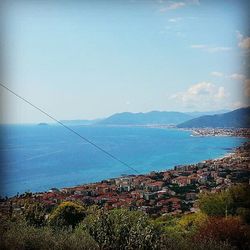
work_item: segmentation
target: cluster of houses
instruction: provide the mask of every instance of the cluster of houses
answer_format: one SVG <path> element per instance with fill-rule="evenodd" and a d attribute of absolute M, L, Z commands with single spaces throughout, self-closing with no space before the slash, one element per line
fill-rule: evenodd
<path fill-rule="evenodd" d="M 193 135 L 196 136 L 230 136 L 239 137 L 250 138 L 250 130 L 247 128 L 193 128 L 189 130 L 191 130 Z"/>
<path fill-rule="evenodd" d="M 209 192 L 219 192 L 237 183 L 249 183 L 250 173 L 250 159 L 249 155 L 250 143 L 246 143 L 234 152 L 220 159 L 213 160 L 209 160 L 196 164 L 181 166 L 176 166 L 174 169 L 161 172 L 154 172 L 144 175 L 133 175 L 110 179 L 98 183 L 58 189 L 53 188 L 47 192 L 39 193 L 28 193 L 0 201 L 0 209 L 7 208 L 11 205 L 13 209 L 18 211 L 22 210 L 22 200 L 28 199 L 35 202 L 40 202 L 49 208 L 53 208 L 63 201 L 70 201 L 79 202 L 87 206 L 93 205 L 97 205 L 107 210 L 118 208 L 127 208 L 131 210 L 140 210 L 151 215 L 190 213 L 198 210 L 196 201 L 200 193 Z"/>

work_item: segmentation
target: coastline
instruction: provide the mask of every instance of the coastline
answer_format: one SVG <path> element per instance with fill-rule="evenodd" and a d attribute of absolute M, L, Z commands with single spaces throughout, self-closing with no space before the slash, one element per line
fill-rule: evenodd
<path fill-rule="evenodd" d="M 52 187 L 60 188 L 69 187 L 73 187 L 85 185 L 102 182 L 103 180 L 108 179 L 117 178 L 121 177 L 123 173 L 130 174 L 130 172 L 119 172 L 115 175 L 116 174 L 110 175 L 111 174 L 103 175 L 94 175 L 97 177 L 90 179 L 92 178 L 82 178 L 83 181 L 79 178 L 78 182 L 74 179 L 68 179 L 73 181 L 64 182 L 64 180 L 59 182 L 50 181 L 49 185 L 45 185 L 38 188 L 27 187 L 22 189 L 13 188 L 14 192 L 13 191 L 9 192 L 3 192 L 2 197 L 6 196 L 11 197 L 15 196 L 17 193 L 21 194 L 27 192 L 38 193 L 42 192 L 46 192 Z M 151 163 L 150 167 L 145 167 L 140 171 L 142 175 L 148 175 L 151 171 L 160 172 L 167 171 L 173 169 L 177 166 L 182 165 L 199 164 L 197 163 L 205 161 L 208 159 L 213 159 L 215 160 L 224 157 L 233 150 L 233 144 L 227 148 L 223 146 L 220 151 L 214 150 L 214 153 L 210 153 L 209 149 L 208 151 L 209 153 L 200 155 L 200 157 L 194 157 L 190 160 L 188 155 L 182 157 L 181 160 L 174 161 L 168 160 L 170 159 L 165 159 L 165 163 L 158 166 Z M 163 130 L 170 130 L 170 131 L 174 130 L 176 134 L 180 133 L 178 128 L 167 128 L 160 126 Z M 188 133 L 183 133 L 188 137 L 191 135 L 189 130 Z M 217 141 L 216 137 L 213 139 Z M 57 177 L 58 180 L 62 180 L 61 179 Z M 42 180 L 40 183 L 43 184 Z M 194 142 L 196 140 L 191 140 Z M 6 187 L 6 191 L 8 190 Z M 188 152 L 191 153 L 193 152 Z"/>
<path fill-rule="evenodd" d="M 180 128 L 181 130 L 190 131 L 192 132 L 191 136 L 198 137 L 208 136 L 223 137 L 231 137 L 248 138 L 249 140 L 250 136 L 250 129 L 248 128 Z"/>
<path fill-rule="evenodd" d="M 22 203 L 28 200 L 34 202 L 40 202 L 45 206 L 54 207 L 64 201 L 68 201 L 79 202 L 87 206 L 96 205 L 105 209 L 110 210 L 116 208 L 124 208 L 140 210 L 148 214 L 154 214 L 158 215 L 165 214 L 173 214 L 192 213 L 197 211 L 196 201 L 200 193 L 207 192 L 219 192 L 228 188 L 238 183 L 249 183 L 250 177 L 250 156 L 249 152 L 250 146 L 249 140 L 223 156 L 216 159 L 208 159 L 195 164 L 180 165 L 164 171 L 153 171 L 146 174 L 121 176 L 87 184 L 61 188 L 54 187 L 45 192 L 29 193 L 18 195 L 5 199 L 1 199 L 0 206 L 0 211 L 14 204 L 16 211 L 22 210 Z"/>
<path fill-rule="evenodd" d="M 210 159 L 205 159 L 196 163 L 176 165 L 168 169 L 156 170 L 154 170 L 144 174 L 132 174 L 126 175 L 124 174 L 116 177 L 112 177 L 107 179 L 104 179 L 100 181 L 81 184 L 74 186 L 69 186 L 61 188 L 61 189 L 66 188 L 75 188 L 87 185 L 99 184 L 100 183 L 105 182 L 105 181 L 114 179 L 127 177 L 132 176 L 145 176 L 150 175 L 153 171 L 154 173 L 167 172 L 172 171 L 176 169 L 176 168 L 194 166 L 192 165 L 202 164 L 209 161 L 216 161 L 226 159 L 232 157 L 234 157 L 237 153 L 237 149 L 241 148 L 246 142 L 242 142 L 240 146 L 235 147 L 231 149 L 230 148 L 230 152 L 228 152 L 223 155 L 222 156 Z M 40 193 L 42 192 L 37 192 Z M 245 138 L 244 136 L 243 138 Z"/>

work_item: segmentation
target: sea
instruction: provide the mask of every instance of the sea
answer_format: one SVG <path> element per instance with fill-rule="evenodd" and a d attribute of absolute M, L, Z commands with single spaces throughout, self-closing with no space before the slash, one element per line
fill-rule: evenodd
<path fill-rule="evenodd" d="M 95 182 L 110 178 L 117 177 L 124 175 L 135 174 L 134 168 L 138 173 L 143 174 L 153 171 L 160 171 L 170 169 L 177 165 L 196 163 L 208 159 L 212 159 L 221 157 L 228 153 L 245 141 L 243 138 L 229 137 L 203 137 L 191 136 L 192 132 L 175 129 L 170 129 L 129 126 L 125 127 L 89 126 L 71 126 L 71 128 L 81 135 L 94 143 L 133 168 L 130 168 L 115 160 L 60 125 L 1 125 L 0 130 L 1 135 L 0 154 L 1 185 L 0 196 L 12 196 L 26 192 L 35 192 L 46 191 L 53 187 L 60 188 Z"/>

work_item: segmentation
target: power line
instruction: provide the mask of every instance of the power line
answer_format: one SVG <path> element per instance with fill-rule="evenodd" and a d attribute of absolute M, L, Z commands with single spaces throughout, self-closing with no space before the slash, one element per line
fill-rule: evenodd
<path fill-rule="evenodd" d="M 13 91 L 0 82 L 0 86 L 7 90 L 14 95 L 28 104 L 53 120 L 62 126 L 66 129 L 70 131 L 82 139 L 96 148 L 113 159 L 125 166 L 132 170 L 138 174 L 140 173 L 135 169 L 128 164 L 107 151 L 83 136 L 71 128 L 67 126 L 60 121 L 55 118 L 54 117 L 32 103 L 23 97 Z"/>

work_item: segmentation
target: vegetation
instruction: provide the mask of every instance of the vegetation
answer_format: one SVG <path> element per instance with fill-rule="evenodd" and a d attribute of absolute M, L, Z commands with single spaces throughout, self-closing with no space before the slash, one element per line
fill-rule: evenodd
<path fill-rule="evenodd" d="M 86 217 L 85 210 L 81 205 L 76 204 L 72 202 L 62 202 L 50 215 L 48 221 L 49 224 L 54 227 L 71 227 L 73 228 Z"/>
<path fill-rule="evenodd" d="M 0 235 L 0 249 L 106 249 L 175 249 L 180 250 L 197 249 L 217 250 L 246 249 L 250 249 L 249 202 L 249 194 L 248 185 L 239 185 L 233 187 L 227 191 L 213 194 L 205 194 L 201 195 L 198 203 L 201 211 L 196 213 L 181 215 L 166 215 L 156 218 L 152 218 L 139 211 L 131 211 L 124 209 L 117 209 L 106 211 L 96 206 L 84 207 L 83 205 L 70 202 L 63 202 L 52 211 L 46 210 L 43 204 L 30 202 L 24 206 L 24 211 L 17 216 L 13 213 L 1 218 Z"/>
<path fill-rule="evenodd" d="M 210 216 L 220 216 L 237 215 L 241 216 L 246 223 L 250 223 L 250 194 L 249 185 L 245 185 L 237 185 L 232 187 L 228 190 L 223 192 L 217 193 L 210 193 L 204 194 L 200 196 L 198 201 L 200 210 Z"/>

